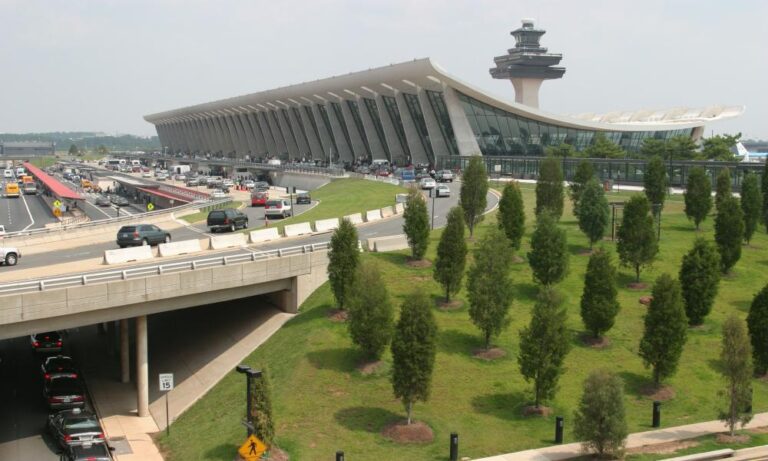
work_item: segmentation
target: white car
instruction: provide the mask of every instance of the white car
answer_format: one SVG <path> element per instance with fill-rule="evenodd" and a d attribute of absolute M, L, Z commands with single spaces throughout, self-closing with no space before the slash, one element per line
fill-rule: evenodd
<path fill-rule="evenodd" d="M 8 179 L 12 179 L 14 177 L 13 170 L 9 169 L 5 169 L 4 172 L 4 178 Z"/>
<path fill-rule="evenodd" d="M 227 187 L 234 187 L 234 183 L 232 179 L 224 179 L 222 182 L 223 185 Z"/>
<path fill-rule="evenodd" d="M 242 185 L 247 188 L 246 189 L 250 190 L 254 188 L 255 186 L 255 181 L 249 180 L 247 180 L 242 183 Z"/>
<path fill-rule="evenodd" d="M 217 190 L 219 189 L 215 190 L 211 193 L 211 198 L 216 199 L 221 198 L 225 198 L 229 196 L 226 193 L 221 190 Z"/>
<path fill-rule="evenodd" d="M 163 173 L 158 173 L 160 174 L 157 174 L 155 179 L 158 181 L 166 181 L 167 179 L 167 175 Z"/>
<path fill-rule="evenodd" d="M 16 265 L 18 261 L 21 257 L 21 253 L 19 249 L 14 247 L 0 247 L 0 264 L 4 264 L 8 266 L 12 266 Z"/>
<path fill-rule="evenodd" d="M 0 236 L 5 235 L 6 232 L 5 229 L 4 225 L 0 225 Z"/>
<path fill-rule="evenodd" d="M 152 177 L 152 173 L 150 172 L 143 172 L 142 175 L 143 178 L 150 178 Z"/>
<path fill-rule="evenodd" d="M 436 182 L 434 179 L 430 178 L 422 178 L 420 182 L 420 186 L 422 190 L 434 189 L 436 186 Z"/>
<path fill-rule="evenodd" d="M 450 197 L 451 193 L 450 189 L 447 185 L 441 184 L 435 188 L 435 191 L 436 197 Z"/>

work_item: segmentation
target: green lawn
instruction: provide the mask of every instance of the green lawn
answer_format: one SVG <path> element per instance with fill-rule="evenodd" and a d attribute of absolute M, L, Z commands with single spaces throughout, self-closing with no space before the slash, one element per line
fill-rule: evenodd
<path fill-rule="evenodd" d="M 548 404 L 553 410 L 551 417 L 523 417 L 521 409 L 532 401 L 531 385 L 522 380 L 517 364 L 518 332 L 528 321 L 536 290 L 528 264 L 515 264 L 512 275 L 516 290 L 511 312 L 511 326 L 495 341 L 508 355 L 491 363 L 472 358 L 471 351 L 482 346 L 481 335 L 468 319 L 467 306 L 452 312 L 435 311 L 439 326 L 439 345 L 430 401 L 415 405 L 415 418 L 427 422 L 436 433 L 433 444 L 398 446 L 378 434 L 383 426 L 404 416 L 403 406 L 393 396 L 388 377 L 390 355 L 385 356 L 386 367 L 371 377 L 355 371 L 361 356 L 352 345 L 344 325 L 330 322 L 325 313 L 334 306 L 328 285 L 321 286 L 302 306 L 302 312 L 244 361 L 251 366 L 268 367 L 271 372 L 278 444 L 296 460 L 331 459 L 336 450 L 343 449 L 350 460 L 430 460 L 447 459 L 449 432 L 456 431 L 460 436 L 460 455 L 475 458 L 552 444 L 555 415 L 565 416 L 565 442 L 573 441 L 571 424 L 584 379 L 591 369 L 607 368 L 624 378 L 628 424 L 631 432 L 651 430 L 651 401 L 640 394 L 640 389 L 650 383 L 650 374 L 637 354 L 645 308 L 637 300 L 651 291 L 630 291 L 624 287 L 633 279 L 632 271 L 623 267 L 619 274 L 621 311 L 613 329 L 607 333 L 612 344 L 601 351 L 584 346 L 578 338 L 583 330 L 578 310 L 587 258 L 579 254 L 588 244 L 576 225 L 568 203 L 561 223 L 568 236 L 571 253 L 570 275 L 558 286 L 565 298 L 573 344 L 556 399 Z M 714 309 L 702 327 L 690 332 L 677 375 L 668 380 L 677 395 L 662 406 L 663 427 L 717 419 L 720 378 L 716 368 L 720 345 L 720 326 L 732 311 L 744 318 L 753 295 L 766 283 L 768 237 L 761 228 L 735 268 L 734 275 L 722 280 Z M 170 438 L 160 434 L 159 441 L 169 460 L 231 460 L 245 433 L 239 422 L 244 414 L 243 377 L 233 371 L 173 424 Z M 664 271 L 677 275 L 680 261 L 697 234 L 682 212 L 682 197 L 673 197 L 667 202 L 662 221 L 661 251 L 655 265 L 642 273 L 642 281 L 651 282 Z M 442 291 L 432 279 L 431 270 L 405 267 L 406 251 L 386 254 L 366 254 L 364 258 L 377 261 L 398 304 L 414 289 L 425 290 L 437 298 Z M 522 185 L 528 214 L 527 235 L 520 255 L 526 255 L 532 223 L 533 186 Z M 755 412 L 768 411 L 767 382 L 755 381 Z M 702 224 L 702 235 L 711 238 L 713 223 L 712 216 Z M 440 230 L 433 232 L 428 258 L 433 259 Z M 493 214 L 477 230 L 481 234 L 496 221 Z M 613 194 L 609 201 L 627 200 L 629 193 Z M 362 203 L 339 214 L 364 210 Z M 615 254 L 615 245 L 607 240 L 603 245 Z M 322 189 L 313 195 L 322 200 Z"/>
<path fill-rule="evenodd" d="M 34 157 L 30 159 L 30 163 L 40 168 L 46 168 L 55 164 L 59 159 L 55 157 L 49 156 L 43 157 Z"/>

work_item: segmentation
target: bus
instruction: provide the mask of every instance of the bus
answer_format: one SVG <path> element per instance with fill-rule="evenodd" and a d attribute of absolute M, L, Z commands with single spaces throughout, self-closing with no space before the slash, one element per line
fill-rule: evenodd
<path fill-rule="evenodd" d="M 108 159 L 105 165 L 107 169 L 113 170 L 117 170 L 122 166 L 126 165 L 126 160 L 122 159 Z"/>
<path fill-rule="evenodd" d="M 14 182 L 7 182 L 5 188 L 5 196 L 8 197 L 16 197 L 16 198 L 20 197 L 20 189 L 18 184 Z"/>
<path fill-rule="evenodd" d="M 37 192 L 36 184 L 34 180 L 31 176 L 26 175 L 22 177 L 22 190 L 25 195 L 35 195 Z"/>

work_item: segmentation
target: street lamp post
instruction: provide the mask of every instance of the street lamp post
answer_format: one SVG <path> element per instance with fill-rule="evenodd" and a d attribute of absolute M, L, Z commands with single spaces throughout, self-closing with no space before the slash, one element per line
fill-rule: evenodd
<path fill-rule="evenodd" d="M 434 230 L 434 217 L 435 213 L 434 212 L 435 204 L 436 192 L 436 188 L 431 188 L 430 191 L 430 197 L 432 200 L 431 221 L 431 229 Z"/>
<path fill-rule="evenodd" d="M 247 414 L 245 424 L 247 428 L 248 436 L 252 435 L 255 429 L 253 422 L 252 401 L 252 379 L 257 378 L 261 378 L 263 372 L 259 370 L 254 370 L 248 366 L 244 365 L 238 365 L 235 371 L 246 375 L 246 383 L 247 387 L 246 391 L 247 405 Z"/>

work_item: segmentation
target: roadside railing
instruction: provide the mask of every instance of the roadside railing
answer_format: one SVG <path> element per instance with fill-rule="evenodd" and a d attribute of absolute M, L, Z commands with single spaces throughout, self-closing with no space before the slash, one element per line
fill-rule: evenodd
<path fill-rule="evenodd" d="M 2 284 L 0 284 L 0 295 L 36 292 L 78 286 L 148 277 L 171 273 L 190 271 L 205 268 L 223 266 L 236 263 L 241 263 L 314 252 L 320 250 L 326 250 L 330 248 L 330 241 L 298 246 L 259 251 L 246 251 L 232 255 L 219 256 L 165 264 L 99 272 L 73 275 L 65 277 L 47 278 Z"/>
<path fill-rule="evenodd" d="M 338 167 L 323 167 L 305 164 L 282 163 L 278 165 L 276 164 L 264 163 L 239 159 L 184 155 L 180 156 L 172 154 L 154 154 L 146 153 L 142 154 L 122 153 L 113 155 L 120 156 L 159 159 L 164 159 L 187 162 L 203 162 L 213 164 L 228 165 L 245 168 L 249 167 L 254 168 L 259 168 L 268 170 L 285 171 L 314 174 L 319 174 L 335 176 L 343 176 L 348 173 L 342 168 Z"/>

